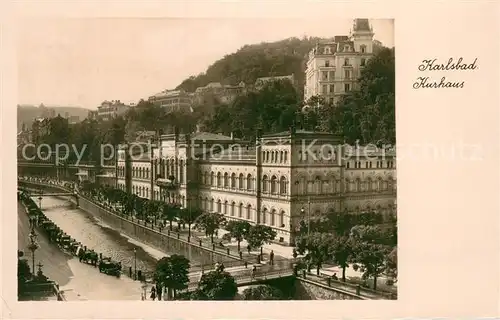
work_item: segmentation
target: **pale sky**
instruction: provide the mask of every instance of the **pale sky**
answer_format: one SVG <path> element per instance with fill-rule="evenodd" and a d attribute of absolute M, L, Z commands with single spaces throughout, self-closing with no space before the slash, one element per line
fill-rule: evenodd
<path fill-rule="evenodd" d="M 337 35 L 347 35 L 352 27 L 352 19 L 320 19 L 310 20 L 285 18 L 281 19 L 168 19 L 90 18 L 86 19 L 46 20 L 32 19 L 22 22 L 19 27 L 17 60 L 18 59 L 19 100 L 20 104 L 79 106 L 94 109 L 104 100 L 120 100 L 124 102 L 134 102 L 165 89 L 173 89 L 189 76 L 205 72 L 208 66 L 225 55 L 233 53 L 246 44 L 277 41 L 294 36 L 299 37 L 306 36 L 331 37 Z M 370 20 L 375 34 L 374 38 L 389 47 L 394 46 L 394 20 Z"/>

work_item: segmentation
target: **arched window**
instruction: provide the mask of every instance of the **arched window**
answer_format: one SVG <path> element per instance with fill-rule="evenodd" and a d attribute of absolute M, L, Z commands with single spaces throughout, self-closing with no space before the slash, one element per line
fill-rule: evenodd
<path fill-rule="evenodd" d="M 224 203 L 224 207 L 223 211 L 224 215 L 227 215 L 228 211 L 227 213 L 228 206 L 228 202 L 227 199 Z"/>
<path fill-rule="evenodd" d="M 235 173 L 232 173 L 231 176 L 231 188 L 236 188 L 236 177 Z"/>
<path fill-rule="evenodd" d="M 269 181 L 267 175 L 264 175 L 262 179 L 262 192 L 268 192 L 268 185 Z"/>
<path fill-rule="evenodd" d="M 246 212 L 246 218 L 247 220 L 251 220 L 251 205 L 249 205 L 251 204 L 247 205 Z"/>
<path fill-rule="evenodd" d="M 269 213 L 267 209 L 268 208 L 264 208 L 262 211 L 261 216 L 261 224 L 266 224 L 267 220 L 267 216 Z"/>
<path fill-rule="evenodd" d="M 234 200 L 231 204 L 231 211 L 230 215 L 233 216 L 235 215 L 235 203 Z"/>
<path fill-rule="evenodd" d="M 280 151 L 280 162 L 283 163 L 284 159 L 284 152 L 282 151 Z"/>
<path fill-rule="evenodd" d="M 315 190 L 317 194 L 321 194 L 322 192 L 322 181 L 320 176 L 316 176 L 314 181 L 315 187 L 316 190 Z"/>
<path fill-rule="evenodd" d="M 209 201 L 207 197 L 204 199 L 204 209 L 207 211 L 209 211 L 210 207 L 209 209 Z"/>
<path fill-rule="evenodd" d="M 247 176 L 247 190 L 251 191 L 252 189 L 253 191 L 253 185 L 252 176 L 253 175 L 249 174 Z"/>
<path fill-rule="evenodd" d="M 239 204 L 238 213 L 238 217 L 241 218 L 242 218 L 243 214 L 243 204 L 241 203 Z"/>
<path fill-rule="evenodd" d="M 356 192 L 360 192 L 361 190 L 361 182 L 359 178 L 358 177 L 355 181 L 355 190 Z"/>
<path fill-rule="evenodd" d="M 213 212 L 214 210 L 214 199 L 212 198 L 210 202 L 210 211 Z"/>
<path fill-rule="evenodd" d="M 238 187 L 240 190 L 243 189 L 244 183 L 244 175 L 241 173 L 240 172 L 238 179 Z"/>
<path fill-rule="evenodd" d="M 372 187 L 373 187 L 372 183 L 372 179 L 369 177 L 368 179 L 367 177 L 366 187 L 366 191 L 372 191 Z"/>
<path fill-rule="evenodd" d="M 276 194 L 278 190 L 277 181 L 277 177 L 273 175 L 271 178 L 271 192 L 272 194 Z"/>
<path fill-rule="evenodd" d="M 184 178 L 184 161 L 182 160 L 180 161 L 179 170 L 179 183 L 185 183 Z"/>
<path fill-rule="evenodd" d="M 229 186 L 229 177 L 228 173 L 224 173 L 224 188 L 228 188 Z"/>
<path fill-rule="evenodd" d="M 219 200 L 221 199 L 217 200 L 217 211 L 218 213 L 222 213 L 221 200 Z"/>
<path fill-rule="evenodd" d="M 222 177 L 220 172 L 218 172 L 217 175 L 217 185 L 215 186 L 219 187 L 222 187 Z"/>
<path fill-rule="evenodd" d="M 283 211 L 280 212 L 279 221 L 279 227 L 284 227 L 284 220 L 285 212 Z"/>
<path fill-rule="evenodd" d="M 275 226 L 276 212 L 275 208 L 274 210 L 273 208 L 270 215 L 270 224 L 271 226 Z"/>
<path fill-rule="evenodd" d="M 214 172 L 211 172 L 210 177 L 210 184 L 211 186 L 215 186 L 215 176 Z"/>
<path fill-rule="evenodd" d="M 209 180 L 209 176 L 208 172 L 205 172 L 204 175 L 204 183 L 205 185 L 209 185 L 210 181 Z"/>
<path fill-rule="evenodd" d="M 284 151 L 284 160 L 285 164 L 288 160 L 287 157 L 288 159 L 288 152 L 286 151 Z"/>
<path fill-rule="evenodd" d="M 283 175 L 280 179 L 280 194 L 284 194 L 283 195 L 287 193 L 287 184 L 286 179 Z"/>

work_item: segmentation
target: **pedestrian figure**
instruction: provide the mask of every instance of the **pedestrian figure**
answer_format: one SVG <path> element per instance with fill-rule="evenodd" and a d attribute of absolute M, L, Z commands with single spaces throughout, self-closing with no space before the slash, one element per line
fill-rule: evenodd
<path fill-rule="evenodd" d="M 159 284 L 156 284 L 156 290 L 158 298 L 158 301 L 161 301 L 162 297 L 162 293 L 163 289 Z"/>
<path fill-rule="evenodd" d="M 273 250 L 271 250 L 270 255 L 270 261 L 271 265 L 274 265 L 274 254 Z"/>
<path fill-rule="evenodd" d="M 251 250 L 251 249 L 250 245 L 247 245 L 247 250 L 249 255 Z"/>
<path fill-rule="evenodd" d="M 337 281 L 338 279 L 337 275 L 335 274 L 337 273 L 334 273 L 331 278 L 332 278 L 332 279 Z"/>
<path fill-rule="evenodd" d="M 252 277 L 251 275 L 252 279 L 255 279 L 256 271 L 257 271 L 257 267 L 254 265 L 253 264 L 252 273 Z"/>
<path fill-rule="evenodd" d="M 156 297 L 156 288 L 153 286 L 151 289 L 151 294 L 150 296 L 153 301 L 155 301 Z"/>

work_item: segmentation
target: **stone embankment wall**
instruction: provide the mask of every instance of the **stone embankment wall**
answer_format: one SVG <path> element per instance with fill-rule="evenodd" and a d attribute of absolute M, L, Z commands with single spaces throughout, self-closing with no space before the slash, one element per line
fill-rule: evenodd
<path fill-rule="evenodd" d="M 84 197 L 78 196 L 79 207 L 105 222 L 116 230 L 136 240 L 151 246 L 161 251 L 171 254 L 178 254 L 183 255 L 190 260 L 193 266 L 201 264 L 205 265 L 217 262 L 223 262 L 228 266 L 232 266 L 239 264 L 243 265 L 244 262 L 237 257 L 228 255 L 221 252 L 215 252 L 209 248 L 200 246 L 196 243 L 186 241 L 182 239 L 178 239 L 175 235 L 169 235 L 159 232 L 148 227 L 115 214 L 101 207 Z M 54 186 L 48 186 L 22 180 L 21 185 L 42 187 L 44 190 L 68 192 L 65 189 Z M 71 202 L 76 200 L 72 197 L 70 197 Z"/>
<path fill-rule="evenodd" d="M 295 291 L 294 298 L 300 300 L 366 300 L 366 298 L 361 297 L 349 292 L 345 292 L 345 291 L 324 285 L 305 279 L 301 278 L 297 278 L 295 284 Z"/>

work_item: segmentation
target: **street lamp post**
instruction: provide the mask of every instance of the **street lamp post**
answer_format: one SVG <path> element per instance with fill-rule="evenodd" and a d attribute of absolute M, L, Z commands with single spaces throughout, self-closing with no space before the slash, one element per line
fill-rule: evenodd
<path fill-rule="evenodd" d="M 311 204 L 310 197 L 308 197 L 308 202 L 307 219 L 307 234 L 309 237 L 310 233 L 310 213 L 311 209 L 310 208 Z M 303 208 L 302 207 L 301 212 L 302 216 L 306 215 L 305 214 L 305 209 Z"/>
<path fill-rule="evenodd" d="M 42 203 L 41 205 L 42 197 L 43 196 L 39 196 L 38 198 L 39 202 L 39 207 L 41 211 L 42 208 Z"/>
<path fill-rule="evenodd" d="M 135 247 L 134 249 L 134 280 L 138 279 L 137 278 L 137 263 L 136 265 L 137 260 L 136 257 L 137 259 L 136 255 L 137 251 Z"/>
<path fill-rule="evenodd" d="M 37 237 L 37 236 L 34 229 L 34 224 L 33 222 L 31 231 L 29 235 L 30 243 L 28 247 L 28 248 L 32 253 L 32 270 L 34 276 L 35 274 L 35 252 L 38 248 L 39 247 L 36 241 Z"/>

